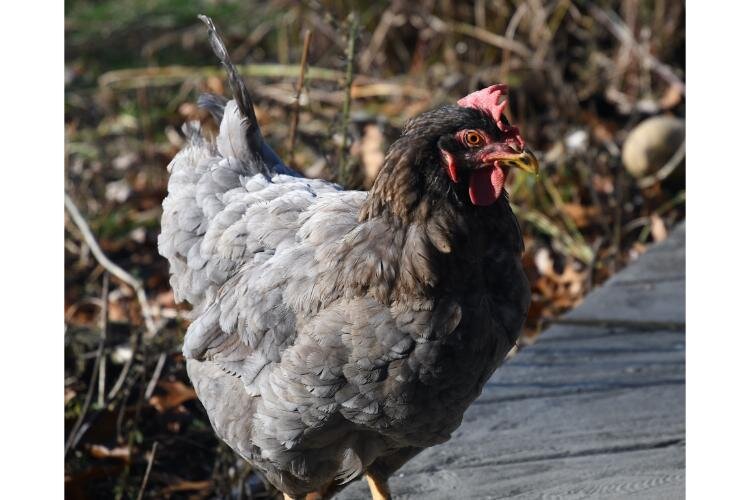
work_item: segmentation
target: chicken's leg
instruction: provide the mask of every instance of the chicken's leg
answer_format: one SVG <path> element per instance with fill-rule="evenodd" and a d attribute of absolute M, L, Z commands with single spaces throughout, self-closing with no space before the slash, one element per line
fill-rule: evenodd
<path fill-rule="evenodd" d="M 325 495 L 330 488 L 330 484 L 318 491 L 308 493 L 304 496 L 304 500 L 323 500 L 328 497 Z M 295 500 L 295 498 L 285 493 L 283 493 L 284 500 Z"/>
<path fill-rule="evenodd" d="M 372 500 L 390 500 L 391 498 L 390 490 L 386 479 L 382 479 L 371 472 L 367 472 L 365 475 L 371 492 Z"/>

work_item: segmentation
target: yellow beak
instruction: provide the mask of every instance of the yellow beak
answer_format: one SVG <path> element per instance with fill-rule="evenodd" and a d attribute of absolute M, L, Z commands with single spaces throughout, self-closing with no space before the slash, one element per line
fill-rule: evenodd
<path fill-rule="evenodd" d="M 505 166 L 518 168 L 524 171 L 538 176 L 539 172 L 539 166 L 538 161 L 534 154 L 529 149 L 525 149 L 517 155 L 507 156 L 500 160 L 501 164 Z"/>

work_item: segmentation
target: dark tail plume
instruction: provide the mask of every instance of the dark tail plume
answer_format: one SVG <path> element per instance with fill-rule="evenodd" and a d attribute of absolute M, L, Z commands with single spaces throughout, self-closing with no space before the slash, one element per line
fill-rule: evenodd
<path fill-rule="evenodd" d="M 256 151 L 260 150 L 262 140 L 258 123 L 254 110 L 252 98 L 245 84 L 231 60 L 223 40 L 211 18 L 201 14 L 198 17 L 208 28 L 209 39 L 212 49 L 223 65 L 227 73 L 234 100 L 236 101 L 238 108 L 246 121 L 248 129 L 248 139 L 252 147 Z"/>

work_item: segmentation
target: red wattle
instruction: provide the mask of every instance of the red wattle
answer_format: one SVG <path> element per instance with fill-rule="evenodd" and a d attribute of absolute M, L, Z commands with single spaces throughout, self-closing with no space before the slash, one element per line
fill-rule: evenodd
<path fill-rule="evenodd" d="M 481 168 L 473 171 L 470 178 L 469 185 L 469 193 L 471 202 L 475 205 L 482 206 L 487 206 L 496 202 L 501 195 L 505 180 L 505 172 L 496 162 L 494 165 Z"/>
<path fill-rule="evenodd" d="M 458 177 L 456 162 L 452 154 L 446 151 L 441 149 L 441 152 L 443 156 L 443 164 L 449 177 L 453 183 L 458 183 L 459 180 Z"/>

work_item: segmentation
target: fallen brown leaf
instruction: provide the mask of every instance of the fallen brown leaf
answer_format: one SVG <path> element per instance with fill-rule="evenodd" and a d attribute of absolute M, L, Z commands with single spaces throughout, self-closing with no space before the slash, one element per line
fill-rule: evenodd
<path fill-rule="evenodd" d="M 567 258 L 561 274 L 554 269 L 549 253 L 545 253 L 543 248 L 537 255 L 536 261 L 540 276 L 533 284 L 533 288 L 544 298 L 544 302 L 550 307 L 549 311 L 545 310 L 543 316 L 554 316 L 577 305 L 583 299 L 587 275 L 586 271 L 577 269 L 573 261 Z"/>
<path fill-rule="evenodd" d="M 153 395 L 148 401 L 158 412 L 163 413 L 176 407 L 185 402 L 195 399 L 197 396 L 193 388 L 186 385 L 180 381 L 161 381 L 156 385 L 165 393 Z"/>
<path fill-rule="evenodd" d="M 105 459 L 110 458 L 123 460 L 125 462 L 130 462 L 130 449 L 126 446 L 119 446 L 111 449 L 105 446 L 96 444 L 90 446 L 88 450 L 90 455 L 94 458 L 99 459 Z"/>
<path fill-rule="evenodd" d="M 76 391 L 71 388 L 69 388 L 65 387 L 65 405 L 66 405 L 73 399 L 74 399 L 77 394 Z"/>
<path fill-rule="evenodd" d="M 650 217 L 651 223 L 651 234 L 655 242 L 659 242 L 664 240 L 667 238 L 668 234 L 665 224 L 663 220 L 660 216 L 656 214 L 652 214 Z"/>
<path fill-rule="evenodd" d="M 179 492 L 196 491 L 207 489 L 211 487 L 212 482 L 208 480 L 200 481 L 194 481 L 182 480 L 177 483 L 169 485 L 162 489 L 161 492 L 162 495 L 166 495 Z"/>
<path fill-rule="evenodd" d="M 597 208 L 592 206 L 586 206 L 576 203 L 567 203 L 562 206 L 566 213 L 573 221 L 576 226 L 580 228 L 585 227 L 591 224 L 592 220 L 596 218 L 598 214 Z"/>
<path fill-rule="evenodd" d="M 678 105 L 682 101 L 683 97 L 683 91 L 681 87 L 677 85 L 671 85 L 660 98 L 659 103 L 660 107 L 664 110 L 672 108 Z"/>

